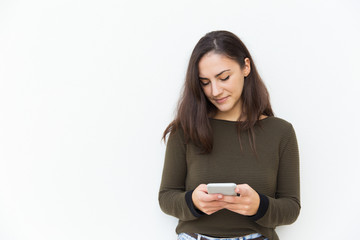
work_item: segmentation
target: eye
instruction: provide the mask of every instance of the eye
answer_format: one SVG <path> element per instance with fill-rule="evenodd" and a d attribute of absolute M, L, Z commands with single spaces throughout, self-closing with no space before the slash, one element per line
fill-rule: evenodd
<path fill-rule="evenodd" d="M 229 76 L 228 75 L 225 79 L 221 79 L 219 80 L 225 81 L 229 79 Z"/>
<path fill-rule="evenodd" d="M 204 86 L 208 85 L 209 83 L 210 82 L 206 82 L 200 81 L 201 85 Z"/>

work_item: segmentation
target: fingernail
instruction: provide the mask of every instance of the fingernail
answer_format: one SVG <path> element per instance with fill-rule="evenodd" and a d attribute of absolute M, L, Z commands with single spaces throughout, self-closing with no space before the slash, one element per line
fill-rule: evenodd
<path fill-rule="evenodd" d="M 219 200 L 221 197 L 222 199 L 222 195 L 218 195 Z"/>

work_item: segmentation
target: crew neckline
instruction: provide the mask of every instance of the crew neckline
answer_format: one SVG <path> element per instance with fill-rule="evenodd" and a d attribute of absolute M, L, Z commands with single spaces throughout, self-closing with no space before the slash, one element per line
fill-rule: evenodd
<path fill-rule="evenodd" d="M 220 121 L 225 122 L 232 123 L 245 122 L 243 121 L 237 121 L 225 120 L 221 119 L 209 118 L 211 120 Z M 259 121 L 263 121 L 270 118 L 272 118 L 275 116 L 266 116 L 268 117 L 258 120 Z"/>

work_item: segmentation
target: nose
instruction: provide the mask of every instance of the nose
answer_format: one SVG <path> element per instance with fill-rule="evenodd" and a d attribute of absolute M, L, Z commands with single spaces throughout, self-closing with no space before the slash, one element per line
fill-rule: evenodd
<path fill-rule="evenodd" d="M 213 81 L 212 86 L 212 95 L 215 97 L 221 95 L 221 94 L 223 90 L 216 81 Z"/>

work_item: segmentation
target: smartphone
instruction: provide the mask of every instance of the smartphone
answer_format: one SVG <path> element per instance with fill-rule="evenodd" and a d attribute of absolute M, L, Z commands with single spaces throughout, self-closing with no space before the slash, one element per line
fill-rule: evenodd
<path fill-rule="evenodd" d="M 226 195 L 237 196 L 237 193 L 235 192 L 236 184 L 234 183 L 211 183 L 207 184 L 207 190 L 209 194 L 214 194 L 214 193 Z"/>

